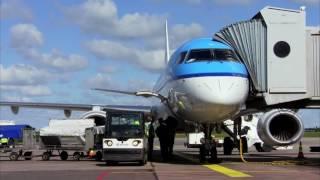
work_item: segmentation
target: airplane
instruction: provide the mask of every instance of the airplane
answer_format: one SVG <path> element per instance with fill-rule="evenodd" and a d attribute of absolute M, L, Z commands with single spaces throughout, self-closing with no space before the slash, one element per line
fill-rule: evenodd
<path fill-rule="evenodd" d="M 241 62 L 233 48 L 228 45 L 210 38 L 201 38 L 190 40 L 179 47 L 170 57 L 169 47 L 167 21 L 165 27 L 166 43 L 165 58 L 166 67 L 152 91 L 126 91 L 111 89 L 95 88 L 94 90 L 138 96 L 149 98 L 154 97 L 160 100 L 154 99 L 151 107 L 151 114 L 156 123 L 161 119 L 168 121 L 191 122 L 197 126 L 199 130 L 204 132 L 204 138 L 201 139 L 199 158 L 202 162 L 206 160 L 207 155 L 209 155 L 209 160 L 213 161 L 217 160 L 217 155 L 216 146 L 212 139 L 211 135 L 217 126 L 223 126 L 223 121 L 230 119 L 235 122 L 235 126 L 233 134 L 235 141 L 241 130 L 241 120 L 240 116 L 258 111 L 268 111 L 265 109 L 254 110 L 246 109 L 245 105 L 249 95 L 250 83 L 250 77 L 243 62 Z M 303 125 L 301 119 L 293 111 L 286 109 L 269 110 L 260 120 L 257 129 L 261 135 L 261 139 L 271 145 L 287 145 L 292 144 L 300 140 L 303 134 Z M 71 110 L 90 110 L 97 106 L 119 109 L 139 109 L 140 107 L 121 106 L 89 105 L 40 103 L 5 102 L 0 102 L 0 105 L 11 106 L 12 110 L 17 113 L 19 107 L 47 108 L 56 109 L 64 109 L 66 115 L 70 115 Z M 149 107 L 143 107 L 145 110 Z M 284 121 L 276 121 L 280 119 Z"/>

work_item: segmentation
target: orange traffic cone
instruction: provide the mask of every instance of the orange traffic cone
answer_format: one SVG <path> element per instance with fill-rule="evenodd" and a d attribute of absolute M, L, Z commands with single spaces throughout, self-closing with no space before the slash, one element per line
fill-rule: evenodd
<path fill-rule="evenodd" d="M 300 140 L 299 146 L 299 150 L 297 159 L 305 159 L 303 152 L 302 143 Z"/>

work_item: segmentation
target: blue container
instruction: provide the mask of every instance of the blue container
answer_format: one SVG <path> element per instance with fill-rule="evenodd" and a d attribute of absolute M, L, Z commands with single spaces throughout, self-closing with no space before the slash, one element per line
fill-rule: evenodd
<path fill-rule="evenodd" d="M 26 128 L 33 128 L 29 125 L 1 125 L 0 128 L 0 138 L 2 134 L 2 137 L 5 138 L 22 139 L 23 137 L 23 129 Z"/>

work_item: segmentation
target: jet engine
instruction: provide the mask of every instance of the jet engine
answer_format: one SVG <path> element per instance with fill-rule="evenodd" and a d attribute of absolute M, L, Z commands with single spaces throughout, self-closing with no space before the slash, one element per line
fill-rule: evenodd
<path fill-rule="evenodd" d="M 106 113 L 106 112 L 99 110 L 92 110 L 87 112 L 83 114 L 82 114 L 81 118 L 84 119 L 94 119 L 97 126 L 105 125 Z"/>
<path fill-rule="evenodd" d="M 259 136 L 264 143 L 271 146 L 283 146 L 293 144 L 300 140 L 304 133 L 304 127 L 301 118 L 297 116 L 295 112 L 287 109 L 275 109 L 265 113 L 265 114 L 261 116 L 258 122 L 257 128 Z"/>

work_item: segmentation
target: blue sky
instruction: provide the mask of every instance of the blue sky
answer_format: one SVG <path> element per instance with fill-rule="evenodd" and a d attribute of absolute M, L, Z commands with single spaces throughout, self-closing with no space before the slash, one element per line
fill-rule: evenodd
<path fill-rule="evenodd" d="M 93 87 L 99 87 L 130 90 L 145 89 L 151 89 L 164 66 L 164 21 L 168 18 L 171 49 L 175 49 L 180 44 L 187 40 L 197 37 L 210 37 L 222 27 L 234 22 L 249 19 L 266 5 L 297 9 L 302 5 L 306 5 L 307 19 L 307 25 L 314 26 L 320 26 L 320 0 L 275 0 L 271 1 L 253 0 L 139 0 L 132 1 L 118 0 L 94 0 L 88 1 L 72 0 L 68 1 L 40 0 L 1 0 L 0 35 L 0 99 L 8 101 L 25 101 L 71 103 L 108 104 L 135 104 L 150 105 L 149 101 L 142 98 L 102 94 L 89 90 Z M 59 111 L 45 111 L 23 110 L 20 114 L 13 116 L 7 108 L 0 108 L 0 119 L 6 119 L 15 120 L 20 123 L 27 123 L 37 127 L 46 126 L 49 118 L 58 118 L 63 117 L 63 113 Z M 320 111 L 307 110 L 300 114 L 307 119 L 306 126 L 320 125 Z M 41 114 L 35 118 L 34 114 Z M 80 114 L 75 113 L 74 117 Z"/>

